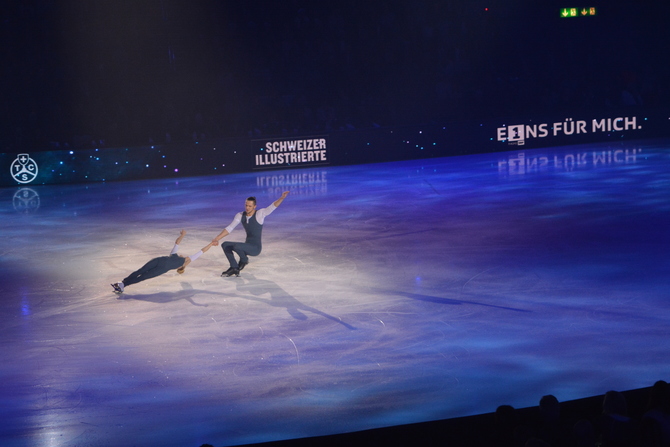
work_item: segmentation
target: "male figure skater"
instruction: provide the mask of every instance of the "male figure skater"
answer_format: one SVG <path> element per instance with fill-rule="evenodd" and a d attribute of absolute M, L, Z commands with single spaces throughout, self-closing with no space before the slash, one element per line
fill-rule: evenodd
<path fill-rule="evenodd" d="M 177 269 L 178 274 L 183 274 L 190 262 L 194 261 L 215 244 L 213 242 L 204 247 L 197 253 L 189 257 L 184 257 L 177 254 L 179 245 L 186 234 L 186 231 L 182 229 L 169 256 L 163 256 L 155 258 L 149 261 L 142 267 L 128 276 L 123 281 L 111 284 L 115 292 L 122 293 L 127 286 L 137 283 L 141 281 L 159 276 L 173 269 Z"/>
<path fill-rule="evenodd" d="M 262 249 L 261 235 L 265 218 L 275 210 L 283 201 L 290 192 L 285 190 L 279 199 L 278 199 L 266 208 L 256 210 L 256 197 L 248 197 L 245 202 L 245 211 L 237 213 L 230 225 L 223 230 L 211 241 L 215 245 L 219 244 L 219 240 L 231 233 L 236 226 L 241 222 L 246 232 L 246 239 L 244 243 L 240 242 L 231 242 L 227 241 L 222 244 L 222 248 L 230 264 L 230 268 L 221 274 L 227 277 L 234 275 L 238 277 L 240 272 L 249 262 L 248 256 L 256 256 L 260 254 Z M 237 253 L 239 257 L 239 263 L 235 258 L 233 253 Z"/>

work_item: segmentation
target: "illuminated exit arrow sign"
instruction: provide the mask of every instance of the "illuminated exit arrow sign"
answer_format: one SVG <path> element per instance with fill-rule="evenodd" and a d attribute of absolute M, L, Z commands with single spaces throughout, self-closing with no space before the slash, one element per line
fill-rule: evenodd
<path fill-rule="evenodd" d="M 560 17 L 562 18 L 581 17 L 585 17 L 594 16 L 598 13 L 595 7 L 583 7 L 581 8 L 560 8 Z"/>

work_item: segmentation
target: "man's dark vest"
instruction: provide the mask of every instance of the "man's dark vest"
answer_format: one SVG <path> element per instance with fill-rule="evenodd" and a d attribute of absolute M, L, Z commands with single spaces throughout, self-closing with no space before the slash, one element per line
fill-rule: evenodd
<path fill-rule="evenodd" d="M 256 213 L 248 219 L 247 215 L 243 213 L 243 216 L 241 222 L 242 223 L 247 235 L 245 242 L 256 246 L 260 248 L 262 247 L 261 238 L 263 226 L 256 221 Z"/>

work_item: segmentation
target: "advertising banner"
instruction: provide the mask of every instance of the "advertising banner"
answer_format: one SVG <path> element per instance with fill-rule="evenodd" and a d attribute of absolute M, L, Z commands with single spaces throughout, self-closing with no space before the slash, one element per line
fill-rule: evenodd
<path fill-rule="evenodd" d="M 259 139 L 251 141 L 252 154 L 254 155 L 254 169 L 266 169 L 296 167 L 322 165 L 330 163 L 328 140 L 328 136 L 316 136 L 307 138 L 293 139 Z"/>

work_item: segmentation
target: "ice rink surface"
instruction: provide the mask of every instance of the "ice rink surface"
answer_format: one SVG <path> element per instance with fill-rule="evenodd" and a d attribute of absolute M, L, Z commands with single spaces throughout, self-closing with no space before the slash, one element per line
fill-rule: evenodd
<path fill-rule="evenodd" d="M 25 186 L 1 189 L 0 382 L 0 444 L 6 447 L 32 446 L 226 446 L 322 435 L 492 412 L 501 403 L 521 407 L 536 405 L 542 395 L 553 394 L 561 401 L 647 386 L 670 376 L 669 307 L 670 143 L 664 140 L 527 150 L 383 164 L 259 172 L 220 176 L 81 185 Z M 283 191 L 291 191 L 284 203 L 264 221 L 263 251 L 236 277 L 219 277 L 228 266 L 220 247 L 214 247 L 180 275 L 174 271 L 129 287 L 119 297 L 110 286 L 152 258 L 169 254 L 181 228 L 188 230 L 179 253 L 192 255 L 227 226 L 249 196 L 257 196 L 259 209 L 276 200 Z M 244 240 L 241 225 L 226 240 Z"/>

